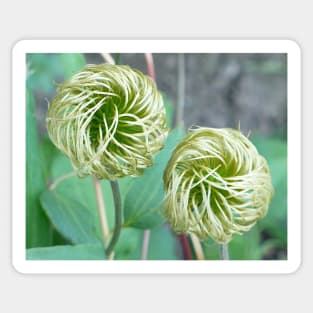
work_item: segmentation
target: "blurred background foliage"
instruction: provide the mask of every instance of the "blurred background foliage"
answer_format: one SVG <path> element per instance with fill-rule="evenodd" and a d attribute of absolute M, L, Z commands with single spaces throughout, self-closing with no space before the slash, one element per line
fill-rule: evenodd
<path fill-rule="evenodd" d="M 249 232 L 241 236 L 236 236 L 229 245 L 230 258 L 236 260 L 287 259 L 287 117 L 286 56 L 282 54 L 190 54 L 185 56 L 186 87 L 185 92 L 185 123 L 187 127 L 194 125 L 210 127 L 237 127 L 240 120 L 242 132 L 252 131 L 250 137 L 260 152 L 267 160 L 271 170 L 275 192 L 268 215 Z M 48 138 L 45 127 L 45 116 L 49 102 L 55 93 L 57 85 L 67 79 L 79 70 L 87 63 L 102 63 L 101 54 L 27 54 L 27 111 L 26 120 L 27 124 L 26 137 L 27 148 L 26 173 L 26 246 L 28 259 L 105 259 L 101 238 L 101 229 L 98 218 L 96 198 L 92 178 L 79 179 L 72 176 L 60 182 L 53 191 L 49 190 L 49 185 L 57 179 L 73 171 L 69 160 L 56 149 Z M 151 229 L 148 259 L 155 260 L 168 260 L 183 259 L 183 253 L 179 239 L 172 231 L 160 213 L 163 195 L 162 173 L 173 149 L 183 135 L 183 130 L 173 129 L 170 134 L 165 147 L 155 158 L 154 165 L 146 170 L 144 176 L 136 178 L 126 178 L 119 180 L 124 208 L 124 217 L 121 237 L 115 250 L 115 259 L 140 259 L 142 241 L 144 229 Z M 157 83 L 163 94 L 169 121 L 171 125 L 177 102 L 177 54 L 155 54 L 154 58 Z M 147 73 L 144 56 L 140 54 L 120 54 L 118 63 L 127 64 Z M 113 201 L 108 181 L 101 181 L 107 212 L 109 225 L 112 230 L 114 217 Z M 206 259 L 219 259 L 219 246 L 210 239 L 202 243 Z"/>

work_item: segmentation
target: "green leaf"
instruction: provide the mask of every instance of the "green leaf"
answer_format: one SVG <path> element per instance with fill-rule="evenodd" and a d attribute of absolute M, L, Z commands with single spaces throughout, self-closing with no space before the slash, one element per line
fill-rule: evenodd
<path fill-rule="evenodd" d="M 230 260 L 258 260 L 262 258 L 262 251 L 260 235 L 257 225 L 249 231 L 241 235 L 235 235 L 228 245 L 229 253 Z M 220 260 L 220 253 L 221 245 L 210 239 L 206 241 L 202 242 L 203 251 L 205 256 L 205 260 Z"/>
<path fill-rule="evenodd" d="M 69 195 L 77 201 L 84 205 L 94 217 L 96 224 L 99 224 L 99 233 L 100 231 L 100 227 L 98 215 L 98 207 L 96 198 L 95 189 L 92 177 L 80 178 L 73 176 L 60 182 L 56 187 L 58 194 L 65 196 Z M 54 181 L 59 178 L 67 174 L 72 173 L 74 174 L 70 160 L 59 152 L 58 155 L 54 158 L 51 171 L 51 176 L 50 181 Z M 103 199 L 105 203 L 106 212 L 108 223 L 111 228 L 114 227 L 114 205 L 112 193 L 110 185 L 107 180 L 100 181 L 102 189 Z M 122 199 L 123 202 L 124 196 L 130 187 L 134 179 L 129 177 L 127 177 L 118 180 Z"/>
<path fill-rule="evenodd" d="M 141 250 L 143 231 L 141 230 L 136 229 L 132 228 L 122 228 L 121 234 L 117 244 L 114 250 L 115 252 L 115 259 L 120 260 L 136 260 L 140 259 L 141 254 Z"/>
<path fill-rule="evenodd" d="M 71 240 L 73 243 L 73 234 L 77 232 L 76 226 L 77 216 L 83 214 L 88 215 L 89 227 L 89 239 L 90 241 L 90 236 L 102 239 L 100 222 L 98 212 L 98 208 L 95 191 L 94 183 L 92 177 L 87 177 L 82 179 L 75 176 L 72 176 L 60 181 L 56 186 L 54 191 L 61 200 L 59 204 L 59 208 L 54 208 L 46 204 L 45 205 L 45 210 L 58 232 L 64 237 Z M 70 173 L 74 174 L 72 166 L 68 158 L 57 151 L 54 157 L 50 172 L 49 182 L 53 182 L 61 177 Z M 108 223 L 111 230 L 114 228 L 114 206 L 111 188 L 108 181 L 100 181 Z M 123 200 L 123 196 L 127 191 L 131 184 L 133 179 L 127 178 L 118 180 Z M 63 214 L 61 219 L 56 216 L 54 210 L 59 210 Z M 75 210 L 68 211 L 73 205 L 77 205 Z M 70 235 L 68 228 L 70 224 Z M 67 204 L 63 204 L 65 200 Z M 79 237 L 81 243 L 82 238 Z M 90 232 L 91 227 L 93 230 Z M 61 208 L 65 205 L 65 208 Z"/>
<path fill-rule="evenodd" d="M 43 165 L 44 161 L 41 156 L 41 151 L 39 143 L 36 119 L 35 114 L 35 106 L 34 99 L 30 91 L 27 88 L 26 101 L 27 108 L 26 115 L 26 246 L 27 248 L 50 245 L 52 241 L 52 235 L 51 226 L 41 207 L 39 199 L 39 195 L 46 187 L 45 179 L 43 169 Z"/>
<path fill-rule="evenodd" d="M 270 204 L 267 216 L 259 222 L 260 228 L 262 232 L 271 237 L 279 248 L 287 246 L 287 144 L 285 141 L 273 138 L 267 138 L 259 136 L 255 136 L 253 140 L 258 150 L 267 160 L 270 168 L 274 190 L 274 196 Z"/>
<path fill-rule="evenodd" d="M 255 145 L 258 150 L 258 152 L 266 158 L 269 163 L 269 164 L 274 161 L 278 159 L 284 158 L 285 160 L 287 157 L 287 144 L 285 141 L 275 138 L 265 137 L 258 135 L 254 135 L 251 139 L 252 141 Z"/>
<path fill-rule="evenodd" d="M 83 244 L 79 245 L 70 246 L 72 245 L 60 246 L 49 247 L 43 248 L 38 248 L 28 249 L 26 252 L 26 259 L 29 260 L 103 260 L 106 258 L 103 246 L 100 244 Z"/>
<path fill-rule="evenodd" d="M 179 259 L 179 246 L 176 237 L 171 230 L 167 224 L 163 224 L 156 227 L 151 230 L 150 231 L 148 250 L 147 260 L 175 260 Z M 143 230 L 132 228 L 123 228 L 121 234 L 121 235 L 115 250 L 115 259 L 124 260 L 137 260 L 141 258 L 141 254 L 144 232 Z"/>
<path fill-rule="evenodd" d="M 42 53 L 31 53 L 27 55 L 27 82 L 30 88 L 42 94 L 47 94 L 52 93 L 55 89 L 57 82 L 61 82 L 63 79 L 64 71 L 62 63 L 60 60 L 60 54 Z"/>
<path fill-rule="evenodd" d="M 75 53 L 65 53 L 60 55 L 61 60 L 64 70 L 64 76 L 65 80 L 69 79 L 72 75 L 76 73 L 84 67 L 86 62 L 84 57 L 83 54 Z"/>
<path fill-rule="evenodd" d="M 83 54 L 75 53 L 58 54 L 52 53 L 31 53 L 27 55 L 27 81 L 31 89 L 41 94 L 48 95 L 52 93 L 56 89 L 56 84 L 68 79 L 75 73 L 79 71 L 85 64 L 85 59 Z"/>
<path fill-rule="evenodd" d="M 172 232 L 168 224 L 164 224 L 160 226 L 151 230 L 149 245 L 148 254 L 148 260 L 175 260 L 179 259 L 179 244 L 176 236 Z"/>
<path fill-rule="evenodd" d="M 242 235 L 236 235 L 229 244 L 229 254 L 231 260 L 257 260 L 261 259 L 262 255 L 260 236 L 259 231 L 257 226 L 255 226 L 248 232 L 247 232 Z"/>
<path fill-rule="evenodd" d="M 209 239 L 206 241 L 202 242 L 201 246 L 202 246 L 203 251 L 205 259 L 206 260 L 220 260 L 220 245 L 214 241 L 210 239 Z"/>
<path fill-rule="evenodd" d="M 42 155 L 44 162 L 43 161 L 44 169 L 43 167 L 44 173 L 44 175 L 47 182 L 51 179 L 52 171 L 51 173 L 52 169 L 53 160 L 60 155 L 60 152 L 54 145 L 51 141 L 47 134 L 43 134 L 41 141 L 41 145 Z"/>
<path fill-rule="evenodd" d="M 93 243 L 101 241 L 101 236 L 98 225 L 95 221 L 94 216 L 90 212 L 83 204 L 79 202 L 69 194 L 67 196 L 59 194 L 55 191 L 46 190 L 41 196 L 41 204 L 50 220 L 59 232 L 73 243 Z"/>
<path fill-rule="evenodd" d="M 277 244 L 281 247 L 287 247 L 287 180 L 282 180 L 275 185 L 275 193 L 270 205 L 267 216 L 259 222 L 263 230 L 274 239 L 278 239 Z"/>
<path fill-rule="evenodd" d="M 44 94 L 48 94 L 52 93 L 55 89 L 57 83 L 61 82 L 70 78 L 74 74 L 80 70 L 85 64 L 85 59 L 83 54 L 75 53 L 55 54 L 47 53 L 32 53 L 27 55 L 27 81 L 31 89 Z"/>
<path fill-rule="evenodd" d="M 126 195 L 124 206 L 124 225 L 141 229 L 149 229 L 161 224 L 164 220 L 160 213 L 160 208 L 164 197 L 163 184 L 163 172 L 174 148 L 179 142 L 183 135 L 183 131 L 180 129 L 174 129 L 169 135 L 165 146 L 155 158 L 153 166 L 145 170 L 144 175 L 135 179 Z"/>

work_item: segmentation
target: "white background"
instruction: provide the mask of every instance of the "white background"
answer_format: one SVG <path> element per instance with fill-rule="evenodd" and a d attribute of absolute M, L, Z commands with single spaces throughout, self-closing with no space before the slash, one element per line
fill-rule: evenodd
<path fill-rule="evenodd" d="M 158 1 L 154 3 L 146 1 L 110 1 L 99 1 L 79 3 L 78 1 L 32 1 L 18 2 L 13 0 L 9 2 L 2 1 L 0 11 L 1 40 L 0 77 L 1 95 L 0 116 L 1 152 L 0 156 L 1 172 L 0 260 L 1 312 L 141 312 L 196 311 L 215 312 L 279 312 L 312 311 L 311 286 L 313 269 L 312 246 L 312 207 L 309 202 L 312 194 L 310 179 L 312 175 L 312 100 L 313 44 L 311 33 L 312 25 L 310 1 L 292 1 L 266 1 L 259 2 L 245 1 L 193 1 L 183 5 L 181 1 Z M 58 39 L 56 38 L 83 39 L 135 38 L 150 39 L 172 38 L 189 39 L 291 39 L 297 41 L 302 49 L 303 75 L 302 128 L 303 132 L 302 149 L 303 171 L 302 182 L 302 236 L 302 265 L 296 273 L 287 275 L 135 275 L 20 275 L 11 267 L 11 200 L 10 196 L 11 170 L 11 122 L 11 49 L 16 41 L 23 39 Z"/>

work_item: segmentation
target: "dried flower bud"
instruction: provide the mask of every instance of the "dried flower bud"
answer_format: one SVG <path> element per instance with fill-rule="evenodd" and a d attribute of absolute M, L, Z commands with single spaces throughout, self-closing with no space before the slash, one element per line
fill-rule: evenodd
<path fill-rule="evenodd" d="M 115 179 L 129 175 L 137 176 L 142 174 L 144 168 L 152 165 L 152 157 L 163 147 L 168 131 L 166 124 L 166 115 L 161 94 L 158 91 L 154 82 L 142 73 L 127 66 L 105 64 L 107 65 L 88 65 L 81 71 L 73 76 L 70 80 L 59 86 L 57 94 L 50 104 L 47 115 L 47 127 L 49 135 L 54 144 L 66 155 L 70 158 L 71 162 L 79 177 L 84 177 L 88 175 L 93 175 L 100 179 Z"/>
<path fill-rule="evenodd" d="M 199 128 L 189 132 L 173 152 L 164 174 L 164 183 L 166 192 L 165 207 L 165 215 L 170 222 L 174 230 L 180 233 L 193 233 L 203 240 L 209 237 L 220 243 L 228 243 L 234 234 L 241 234 L 249 229 L 266 214 L 273 192 L 270 173 L 266 160 L 259 154 L 253 144 L 239 130 L 228 129 Z"/>

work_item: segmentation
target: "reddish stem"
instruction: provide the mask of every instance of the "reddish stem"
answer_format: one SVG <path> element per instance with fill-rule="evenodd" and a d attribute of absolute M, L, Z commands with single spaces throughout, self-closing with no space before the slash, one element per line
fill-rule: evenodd
<path fill-rule="evenodd" d="M 183 234 L 179 236 L 185 260 L 192 260 L 193 258 L 191 248 L 187 235 Z M 145 57 L 147 66 L 148 75 L 155 81 L 155 73 L 154 66 L 153 57 L 151 53 L 145 53 Z"/>
<path fill-rule="evenodd" d="M 145 53 L 145 57 L 147 65 L 148 74 L 155 82 L 155 73 L 154 66 L 153 57 L 151 53 Z"/>
<path fill-rule="evenodd" d="M 193 258 L 191 249 L 189 241 L 187 235 L 183 234 L 182 234 L 179 236 L 181 244 L 183 251 L 184 259 L 187 260 L 192 260 Z"/>

